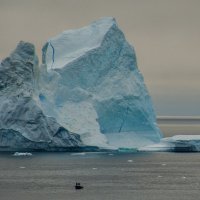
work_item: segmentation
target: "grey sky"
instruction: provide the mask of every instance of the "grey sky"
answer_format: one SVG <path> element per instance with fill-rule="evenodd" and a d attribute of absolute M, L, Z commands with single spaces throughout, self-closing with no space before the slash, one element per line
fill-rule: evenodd
<path fill-rule="evenodd" d="M 125 34 L 127 39 L 135 48 L 139 67 L 144 76 L 145 81 L 153 99 L 156 110 L 158 115 L 200 115 L 200 42 L 200 0 L 0 0 L 0 59 L 6 57 L 15 47 L 19 40 L 23 40 L 33 42 L 36 46 L 38 55 L 41 51 L 42 46 L 47 39 L 67 29 L 78 28 L 88 24 L 92 21 L 104 16 L 111 16 L 115 17 L 119 25 Z"/>

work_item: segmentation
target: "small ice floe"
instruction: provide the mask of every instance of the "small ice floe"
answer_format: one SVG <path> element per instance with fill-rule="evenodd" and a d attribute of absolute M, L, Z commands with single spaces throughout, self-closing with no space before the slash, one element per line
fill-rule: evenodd
<path fill-rule="evenodd" d="M 112 156 L 115 155 L 111 153 L 107 155 Z"/>
<path fill-rule="evenodd" d="M 128 160 L 129 161 L 126 161 L 130 163 L 134 161 L 132 160 Z"/>
<path fill-rule="evenodd" d="M 164 163 L 160 164 L 163 166 L 166 166 L 166 164 Z"/>
<path fill-rule="evenodd" d="M 162 178 L 164 176 L 159 175 L 158 178 Z"/>
<path fill-rule="evenodd" d="M 85 152 L 81 152 L 79 153 L 71 153 L 72 156 L 83 156 L 87 154 Z"/>
<path fill-rule="evenodd" d="M 93 170 L 97 170 L 97 168 L 92 168 Z"/>
<path fill-rule="evenodd" d="M 183 175 L 182 179 L 186 179 L 185 175 L 184 177 Z"/>
<path fill-rule="evenodd" d="M 27 167 L 22 166 L 18 167 L 21 169 L 25 169 Z"/>
<path fill-rule="evenodd" d="M 15 156 L 32 156 L 32 153 L 26 152 L 16 152 L 12 155 Z"/>

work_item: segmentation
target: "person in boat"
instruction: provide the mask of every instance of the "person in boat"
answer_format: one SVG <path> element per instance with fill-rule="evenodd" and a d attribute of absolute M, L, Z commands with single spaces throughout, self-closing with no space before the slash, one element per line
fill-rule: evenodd
<path fill-rule="evenodd" d="M 75 189 L 83 189 L 83 185 L 82 187 L 80 183 L 76 182 Z"/>

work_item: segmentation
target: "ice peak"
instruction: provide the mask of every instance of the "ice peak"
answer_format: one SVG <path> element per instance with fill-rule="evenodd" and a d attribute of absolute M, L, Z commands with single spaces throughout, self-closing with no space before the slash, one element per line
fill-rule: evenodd
<path fill-rule="evenodd" d="M 34 45 L 28 42 L 20 41 L 17 46 L 15 50 L 13 51 L 11 55 L 13 58 L 20 59 L 25 61 L 32 60 L 35 56 L 35 49 Z"/>
<path fill-rule="evenodd" d="M 94 21 L 89 25 L 79 29 L 69 30 L 67 30 L 60 34 L 48 40 L 46 44 L 44 46 L 42 52 L 43 50 L 43 63 L 47 64 L 47 69 L 54 69 L 61 68 L 65 65 L 71 62 L 77 58 L 83 55 L 87 52 L 100 46 L 105 37 L 107 33 L 113 26 L 117 26 L 115 19 L 112 17 L 103 17 L 105 18 L 101 18 L 98 20 Z"/>
<path fill-rule="evenodd" d="M 100 25 L 106 26 L 104 25 L 112 26 L 113 24 L 117 24 L 117 23 L 114 17 L 103 17 L 99 19 L 92 22 L 91 25 L 93 24 L 98 25 L 99 25 L 102 26 Z"/>

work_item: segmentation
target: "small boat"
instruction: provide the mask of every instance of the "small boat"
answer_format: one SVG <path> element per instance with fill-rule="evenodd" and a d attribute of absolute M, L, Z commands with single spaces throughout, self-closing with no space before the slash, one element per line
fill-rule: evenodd
<path fill-rule="evenodd" d="M 81 186 L 81 184 L 76 182 L 75 189 L 83 189 L 85 187 Z"/>

